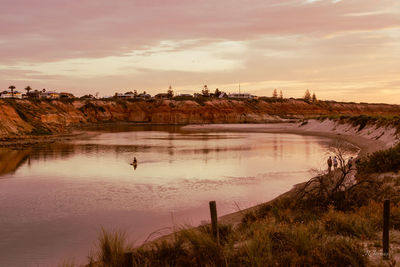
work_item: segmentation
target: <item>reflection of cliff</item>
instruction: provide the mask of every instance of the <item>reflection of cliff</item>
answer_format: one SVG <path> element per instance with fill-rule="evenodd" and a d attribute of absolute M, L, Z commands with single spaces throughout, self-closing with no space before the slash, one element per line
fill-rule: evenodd
<path fill-rule="evenodd" d="M 96 155 L 112 153 L 116 155 L 141 152 L 173 155 L 177 153 L 184 155 L 197 154 L 202 154 L 207 159 L 210 153 L 221 153 L 229 151 L 236 151 L 251 150 L 251 147 L 246 146 L 234 147 L 221 147 L 209 148 L 202 146 L 189 149 L 190 148 L 181 149 L 177 148 L 172 145 L 112 145 L 90 144 L 79 144 L 57 143 L 44 146 L 35 147 L 28 150 L 22 150 L 0 149 L 0 179 L 2 175 L 14 172 L 25 163 L 32 164 L 38 161 L 54 160 L 61 159 L 66 159 L 75 155 L 84 154 L 96 154 Z"/>
<path fill-rule="evenodd" d="M 31 151 L 29 150 L 18 150 L 0 149 L 0 175 L 2 175 L 16 171 L 18 167 L 22 165 L 29 158 Z"/>
<path fill-rule="evenodd" d="M 277 101 L 249 100 L 228 100 L 195 101 L 191 100 L 181 101 L 170 100 L 138 101 L 103 100 L 70 100 L 66 101 L 56 100 L 47 101 L 13 100 L 0 100 L 0 137 L 7 137 L 30 134 L 36 135 L 58 133 L 64 132 L 69 126 L 84 125 L 91 123 L 114 122 L 139 122 L 167 124 L 212 123 L 252 123 L 276 121 L 282 118 L 301 118 L 321 115 L 342 114 L 357 115 L 361 114 L 374 115 L 395 115 L 400 113 L 400 105 L 342 103 L 321 101 L 315 104 L 293 99 L 287 99 L 283 102 Z"/>

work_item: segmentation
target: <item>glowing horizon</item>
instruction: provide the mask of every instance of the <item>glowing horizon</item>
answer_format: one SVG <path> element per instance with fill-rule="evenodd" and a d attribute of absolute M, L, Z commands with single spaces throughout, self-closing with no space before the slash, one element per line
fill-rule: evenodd
<path fill-rule="evenodd" d="M 11 83 L 20 91 L 28 85 L 35 89 L 66 91 L 79 95 L 99 92 L 102 97 L 133 90 L 146 91 L 152 94 L 166 91 L 170 84 L 177 94 L 199 92 L 205 83 L 212 91 L 216 88 L 228 92 L 236 92 L 240 83 L 243 91 L 258 95 L 271 96 L 273 89 L 282 90 L 285 97 L 301 97 L 307 88 L 321 99 L 330 99 L 341 101 L 400 103 L 400 2 L 395 0 L 374 1 L 370 0 L 288 0 L 284 1 L 256 0 L 250 2 L 229 0 L 222 1 L 144 0 L 129 1 L 67 0 L 56 1 L 46 0 L 36 2 L 29 0 L 0 0 L 2 8 L 0 12 L 0 23 L 7 26 L 0 28 L 0 90 L 6 90 Z"/>

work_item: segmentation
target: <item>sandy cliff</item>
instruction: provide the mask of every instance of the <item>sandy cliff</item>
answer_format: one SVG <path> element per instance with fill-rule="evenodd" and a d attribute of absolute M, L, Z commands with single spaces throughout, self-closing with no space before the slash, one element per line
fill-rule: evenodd
<path fill-rule="evenodd" d="M 91 123 L 114 122 L 131 122 L 177 124 L 228 123 L 262 123 L 293 118 L 303 118 L 334 114 L 355 115 L 363 114 L 370 115 L 392 115 L 400 114 L 400 105 L 342 103 L 321 101 L 315 104 L 310 104 L 300 100 L 290 99 L 282 102 L 278 101 L 248 100 L 220 100 L 198 101 L 186 100 L 182 101 L 170 100 L 134 101 L 108 100 L 48 100 L 44 101 L 34 100 L 0 100 L 0 138 L 5 138 L 29 135 L 37 135 L 61 133 L 72 127 Z"/>

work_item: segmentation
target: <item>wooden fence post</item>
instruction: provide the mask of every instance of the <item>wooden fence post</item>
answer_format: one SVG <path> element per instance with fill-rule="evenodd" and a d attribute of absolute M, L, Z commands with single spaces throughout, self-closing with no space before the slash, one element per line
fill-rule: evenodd
<path fill-rule="evenodd" d="M 389 226 L 390 220 L 389 222 L 390 214 L 390 200 L 386 200 L 384 201 L 383 220 L 383 258 L 384 260 L 388 260 L 389 258 Z"/>
<path fill-rule="evenodd" d="M 209 203 L 211 219 L 212 232 L 213 236 L 218 244 L 219 244 L 219 235 L 217 217 L 216 202 L 214 201 L 210 201 Z"/>

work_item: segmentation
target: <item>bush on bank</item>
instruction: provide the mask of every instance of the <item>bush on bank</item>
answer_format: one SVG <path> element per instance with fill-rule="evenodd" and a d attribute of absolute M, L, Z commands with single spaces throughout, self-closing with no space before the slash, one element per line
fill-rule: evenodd
<path fill-rule="evenodd" d="M 357 172 L 360 174 L 376 173 L 393 172 L 398 172 L 400 169 L 400 143 L 398 145 L 392 148 L 375 152 L 365 158 L 360 160 L 357 165 Z"/>

